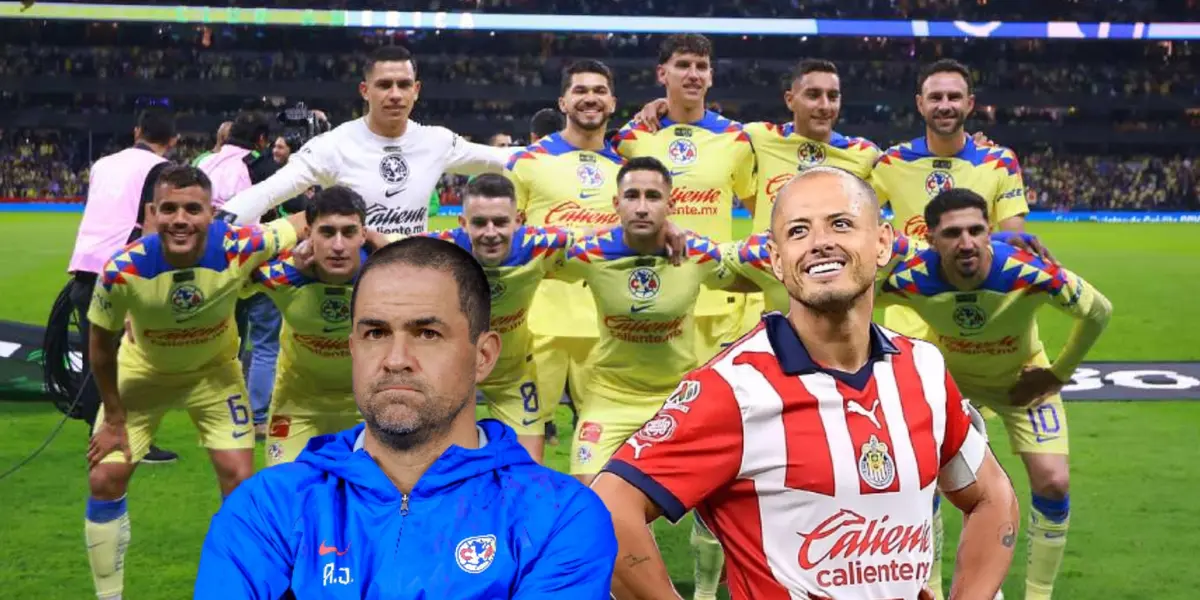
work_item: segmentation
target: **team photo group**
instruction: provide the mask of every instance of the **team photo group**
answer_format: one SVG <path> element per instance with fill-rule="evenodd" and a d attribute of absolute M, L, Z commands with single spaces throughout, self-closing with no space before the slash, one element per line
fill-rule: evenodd
<path fill-rule="evenodd" d="M 722 116 L 708 98 L 719 56 L 706 36 L 682 33 L 663 37 L 653 77 L 665 92 L 627 123 L 613 122 L 620 92 L 611 66 L 585 58 L 563 68 L 560 98 L 531 124 L 530 145 L 472 142 L 447 129 L 410 120 L 422 92 L 420 58 L 399 45 L 380 46 L 362 64 L 363 117 L 320 129 L 279 168 L 261 169 L 271 134 L 263 117 L 245 111 L 218 135 L 218 146 L 185 166 L 163 158 L 178 139 L 171 114 L 149 110 L 140 117 L 134 146 L 96 161 L 74 255 L 71 300 L 82 314 L 89 393 L 98 397 L 87 455 L 86 552 L 99 599 L 122 599 L 125 578 L 127 549 L 138 540 L 126 493 L 139 464 L 165 452 L 153 445 L 164 414 L 186 411 L 211 459 L 222 501 L 203 542 L 195 598 L 680 599 L 650 524 L 689 519 L 695 599 L 999 599 L 1018 544 L 1025 546 L 1024 599 L 1049 600 L 1063 561 L 1070 519 L 1067 416 L 1060 393 L 1107 325 L 1113 308 L 1105 295 L 1052 256 L 1055 241 L 1026 233 L 1027 198 L 1019 161 L 1012 149 L 964 127 L 976 104 L 971 71 L 951 56 L 922 66 L 912 97 L 925 129 L 891 148 L 837 131 L 844 87 L 836 60 L 799 56 L 779 92 L 791 122 L 739 122 Z M 468 176 L 456 229 L 430 229 L 430 196 L 444 173 Z M 1044 348 L 1036 322 L 1043 305 L 1075 322 L 1062 348 Z M 1004 431 L 1025 472 L 1005 472 L 988 445 L 988 420 Z M 545 467 L 550 437 L 571 450 L 568 473 Z M 239 353 L 275 346 L 277 355 L 244 371 Z M 746 209 L 753 223 L 750 236 L 735 236 L 734 211 Z M 555 413 L 570 409 L 574 431 L 553 431 Z M 178 500 L 162 495 L 138 506 L 165 512 Z M 1032 497 L 1019 500 L 1011 478 L 1026 478 Z M 942 539 L 946 520 L 962 521 L 960 537 Z"/>

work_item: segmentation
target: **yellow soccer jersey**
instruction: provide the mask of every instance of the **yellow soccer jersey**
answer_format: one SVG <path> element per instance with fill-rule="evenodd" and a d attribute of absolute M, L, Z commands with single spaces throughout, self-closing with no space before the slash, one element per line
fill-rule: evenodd
<path fill-rule="evenodd" d="M 673 389 L 682 375 L 696 366 L 694 312 L 701 285 L 720 288 L 734 283 L 736 277 L 722 256 L 719 246 L 708 238 L 691 235 L 687 241 L 688 258 L 678 267 L 672 266 L 665 255 L 643 256 L 628 247 L 623 240 L 623 228 L 618 227 L 608 232 L 581 240 L 571 247 L 554 276 L 571 281 L 585 280 L 597 303 L 600 337 L 589 363 L 592 373 L 589 385 L 599 387 L 605 395 L 627 396 L 658 403 Z"/>
<path fill-rule="evenodd" d="M 281 220 L 263 226 L 235 227 L 219 221 L 209 225 L 204 253 L 195 267 L 177 269 L 167 264 L 159 234 L 151 234 L 127 246 L 107 262 L 94 293 L 87 317 L 93 324 L 111 331 L 122 331 L 127 314 L 132 322 L 132 340 L 121 345 L 117 356 L 122 368 L 161 373 L 196 372 L 235 358 L 239 346 L 233 312 L 240 292 L 249 274 L 282 250 L 295 245 L 298 234 L 288 222 Z"/>
<path fill-rule="evenodd" d="M 1000 146 L 978 147 L 970 137 L 961 151 L 953 157 L 939 157 L 930 153 L 926 139 L 922 137 L 890 148 L 881 155 L 872 171 L 871 182 L 878 194 L 881 204 L 889 204 L 894 212 L 893 224 L 898 233 L 912 237 L 924 237 L 926 230 L 923 213 L 928 201 L 941 192 L 953 188 L 967 188 L 979 194 L 988 202 L 988 216 L 993 227 L 1008 218 L 1029 213 L 1023 179 L 1017 158 L 1011 149 Z"/>
<path fill-rule="evenodd" d="M 565 229 L 525 227 L 514 232 L 510 253 L 501 265 L 495 267 L 483 266 L 491 289 L 491 329 L 501 335 L 502 347 L 500 358 L 487 380 L 488 385 L 499 385 L 507 383 L 519 384 L 526 371 L 525 366 L 532 348 L 530 328 L 528 322 L 530 310 L 536 292 L 547 273 L 560 263 L 574 236 Z M 432 232 L 425 235 L 453 242 L 470 253 L 471 239 L 463 229 L 457 228 L 452 230 Z"/>
<path fill-rule="evenodd" d="M 1081 278 L 1060 266 L 1046 263 L 1035 255 L 1002 243 L 992 242 L 992 265 L 986 280 L 975 290 L 960 290 L 947 283 L 940 270 L 940 257 L 933 249 L 911 250 L 908 258 L 899 262 L 878 289 L 880 303 L 912 307 L 934 332 L 931 340 L 944 352 L 947 366 L 960 385 L 971 388 L 1007 388 L 1015 384 L 1022 368 L 1044 350 L 1036 331 L 1036 310 L 1047 304 L 1075 318 L 1076 325 L 1067 344 L 1051 368 L 1064 382 L 1071 375 L 1106 324 L 1111 308 L 1106 298 Z"/>
<path fill-rule="evenodd" d="M 616 226 L 619 222 L 612 203 L 617 191 L 616 177 L 623 160 L 608 143 L 601 151 L 582 150 L 571 145 L 558 133 L 554 133 L 514 154 L 507 165 L 505 174 L 514 184 L 518 208 L 525 216 L 525 224 L 534 227 L 554 227 L 568 229 L 577 233 L 583 230 Z M 590 294 L 581 286 L 548 280 L 543 282 L 530 317 L 530 326 L 535 334 L 560 337 L 596 337 L 595 308 Z"/>
<path fill-rule="evenodd" d="M 794 132 L 794 123 L 779 125 L 763 122 L 756 122 L 745 125 L 745 131 L 752 141 L 757 161 L 757 182 L 756 205 L 753 217 L 753 231 L 766 231 L 770 225 L 770 215 L 779 189 L 799 171 L 812 166 L 832 166 L 846 170 L 864 179 L 868 179 L 880 152 L 877 146 L 865 138 L 848 137 L 834 131 L 828 143 L 815 141 Z"/>
<path fill-rule="evenodd" d="M 289 251 L 252 272 L 247 292 L 264 292 L 278 308 L 282 317 L 276 387 L 305 391 L 302 405 L 290 402 L 296 398 L 276 397 L 275 413 L 293 416 L 301 416 L 345 412 L 353 409 L 345 404 L 347 395 L 352 393 L 352 378 L 349 343 L 352 326 L 350 319 L 350 305 L 353 281 L 343 284 L 326 284 L 298 270 Z M 365 250 L 360 258 L 366 261 Z"/>

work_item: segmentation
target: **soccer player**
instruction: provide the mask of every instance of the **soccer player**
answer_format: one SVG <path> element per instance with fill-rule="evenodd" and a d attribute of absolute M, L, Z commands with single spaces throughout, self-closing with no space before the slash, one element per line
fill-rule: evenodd
<path fill-rule="evenodd" d="M 779 192 L 773 211 L 770 250 L 774 272 L 792 297 L 789 315 L 767 314 L 761 324 L 707 364 L 687 375 L 655 417 L 625 443 L 592 485 L 612 512 L 619 545 L 613 592 L 618 599 L 675 597 L 671 582 L 647 524 L 663 514 L 675 522 L 694 507 L 721 541 L 729 559 L 729 587 L 733 599 L 798 598 L 878 599 L 930 597 L 924 587 L 932 560 L 930 505 L 936 487 L 968 515 L 955 581 L 956 598 L 989 598 L 1000 588 L 1013 556 L 1018 515 L 1013 487 L 987 446 L 979 417 L 962 397 L 935 346 L 892 333 L 871 324 L 874 275 L 891 255 L 891 229 L 879 221 L 878 203 L 868 183 L 836 168 L 816 167 L 800 172 Z"/>
<path fill-rule="evenodd" d="M 732 273 L 713 239 L 689 234 L 684 261 L 678 266 L 669 265 L 663 233 L 673 202 L 671 198 L 672 180 L 668 168 L 651 156 L 628 160 L 617 175 L 618 197 L 612 201 L 622 224 L 615 229 L 578 240 L 568 251 L 564 263 L 554 271 L 557 279 L 586 282 L 597 306 L 600 338 L 588 362 L 589 377 L 574 441 L 570 471 L 587 484 L 621 444 L 654 414 L 678 378 L 696 365 L 694 314 L 701 285 L 752 291 L 758 288 Z"/>
<path fill-rule="evenodd" d="M 362 195 L 367 204 L 367 226 L 383 233 L 413 234 L 427 231 L 430 196 L 443 172 L 473 175 L 485 172 L 501 172 L 512 150 L 468 142 L 443 127 L 423 125 L 408 119 L 422 89 L 417 77 L 416 60 L 408 50 L 399 46 L 382 46 L 374 51 L 363 66 L 364 81 L 359 84 L 359 93 L 369 106 L 368 115 L 342 125 L 311 140 L 272 177 L 231 199 L 223 208 L 240 223 L 252 221 L 270 209 L 314 186 L 346 185 Z"/>
<path fill-rule="evenodd" d="M 563 115 L 555 108 L 544 108 L 535 113 L 530 122 L 530 143 L 533 144 L 545 137 L 561 130 L 565 127 Z"/>
<path fill-rule="evenodd" d="M 198 428 L 202 444 L 209 450 L 223 497 L 252 473 L 254 440 L 245 384 L 238 360 L 233 308 L 240 288 L 250 272 L 285 248 L 295 245 L 299 220 L 239 229 L 213 220 L 210 181 L 195 167 L 171 166 L 160 174 L 149 211 L 158 230 L 118 252 L 105 264 L 89 310 L 91 366 L 103 402 L 88 452 L 90 494 L 86 515 L 87 550 L 98 596 L 102 599 L 120 598 L 123 587 L 124 555 L 130 539 L 130 521 L 125 498 L 129 480 L 149 446 L 166 410 L 184 407 Z M 130 323 L 126 341 L 116 350 L 128 316 Z"/>
<path fill-rule="evenodd" d="M 479 386 L 494 417 L 515 430 L 518 441 L 538 463 L 543 463 L 545 423 L 552 418 L 561 390 L 544 396 L 540 392 L 533 338 L 529 325 L 530 309 L 539 285 L 560 259 L 574 238 L 567 229 L 524 227 L 517 210 L 513 185 L 507 178 L 495 174 L 483 174 L 472 180 L 466 187 L 458 229 L 427 234 L 456 244 L 471 253 L 483 265 L 491 290 L 491 330 L 501 335 L 501 354 L 491 373 Z"/>
<path fill-rule="evenodd" d="M 318 191 L 308 204 L 304 217 L 310 230 L 311 259 L 306 267 L 299 267 L 291 252 L 285 252 L 252 272 L 243 295 L 262 292 L 278 309 L 282 317 L 279 362 L 275 377 L 273 401 L 267 430 L 266 461 L 267 466 L 293 461 L 312 437 L 351 428 L 361 420 L 353 399 L 348 341 L 350 327 L 349 300 L 354 281 L 365 258 L 365 203 L 357 193 L 342 185 Z"/>
<path fill-rule="evenodd" d="M 614 227 L 619 221 L 612 207 L 617 191 L 616 176 L 623 160 L 614 150 L 605 136 L 607 124 L 616 106 L 611 69 L 599 61 L 581 59 L 564 69 L 558 109 L 567 116 L 564 130 L 541 138 L 509 161 L 505 174 L 513 182 L 517 206 L 527 226 L 567 228 L 582 236 L 600 228 Z M 570 285 L 562 281 L 546 280 L 541 284 L 530 309 L 529 325 L 534 337 L 534 361 L 537 365 L 539 400 L 552 410 L 568 386 L 577 408 L 585 375 L 583 365 L 598 337 L 595 304 L 590 293 L 580 285 Z"/>
<path fill-rule="evenodd" d="M 1068 429 L 1064 406 L 1059 393 L 1105 328 L 1112 311 L 1111 303 L 1097 290 L 1071 271 L 1005 244 L 989 241 L 989 203 L 979 194 L 962 188 L 941 192 L 923 209 L 931 249 L 917 252 L 894 268 L 881 287 L 880 303 L 912 307 L 933 330 L 931 340 L 945 353 L 947 366 L 966 397 L 995 411 L 1002 418 L 1014 451 L 1021 456 L 1030 479 L 1032 496 L 1025 599 L 1049 600 L 1064 553 L 1069 519 Z M 1036 328 L 1036 312 L 1046 304 L 1070 316 L 1076 321 L 1069 338 L 1053 362 L 1048 359 Z"/>
<path fill-rule="evenodd" d="M 882 202 L 890 205 L 894 214 L 893 225 L 898 232 L 909 237 L 922 238 L 927 232 L 922 210 L 932 197 L 947 189 L 964 188 L 977 192 L 988 201 L 991 224 L 995 230 L 1024 231 L 1024 214 L 1029 212 L 1019 163 L 1013 151 L 1001 146 L 981 146 L 964 131 L 964 123 L 974 109 L 973 87 L 970 74 L 966 67 L 954 60 L 943 59 L 929 65 L 921 71 L 918 82 L 917 108 L 927 124 L 925 136 L 891 147 L 882 154 L 872 171 L 871 180 Z M 929 339 L 928 326 L 907 307 L 892 306 L 886 309 L 884 322 L 887 327 L 911 337 Z M 939 500 L 935 505 L 935 527 L 938 540 L 943 535 Z M 937 541 L 939 560 L 935 561 L 934 582 L 941 580 L 941 544 Z M 939 600 L 942 596 L 940 585 L 935 585 Z"/>

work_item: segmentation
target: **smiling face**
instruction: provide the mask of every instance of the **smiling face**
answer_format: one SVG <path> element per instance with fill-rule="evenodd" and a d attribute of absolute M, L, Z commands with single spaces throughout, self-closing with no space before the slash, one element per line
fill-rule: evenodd
<path fill-rule="evenodd" d="M 889 225 L 880 223 L 878 206 L 865 184 L 851 179 L 853 175 L 825 167 L 816 167 L 795 178 L 780 191 L 774 208 L 769 249 L 775 275 L 786 287 L 791 297 L 805 307 L 819 313 L 832 313 L 845 311 L 860 299 L 869 298 L 877 269 L 887 263 L 891 253 L 892 233 Z"/>
<path fill-rule="evenodd" d="M 202 252 L 207 240 L 207 231 L 213 220 L 213 210 L 210 193 L 197 185 L 179 188 L 164 183 L 158 185 L 151 208 L 153 220 L 167 255 L 182 258 L 197 256 Z"/>
<path fill-rule="evenodd" d="M 486 266 L 499 266 L 509 257 L 514 233 L 521 223 L 515 202 L 510 196 L 492 197 L 479 195 L 467 197 L 464 201 L 463 213 L 459 218 L 460 225 L 467 233 L 471 240 L 473 254 L 480 263 Z"/>
<path fill-rule="evenodd" d="M 837 74 L 823 71 L 812 71 L 796 79 L 789 90 L 785 93 L 785 100 L 802 135 L 814 140 L 825 141 L 829 139 L 840 115 L 841 99 L 840 80 Z"/>
<path fill-rule="evenodd" d="M 569 83 L 559 100 L 559 109 L 566 115 L 570 125 L 584 131 L 596 131 L 606 127 L 609 119 L 615 110 L 616 99 L 613 93 L 607 77 L 599 73 L 583 72 L 571 74 Z"/>
<path fill-rule="evenodd" d="M 967 81 L 959 72 L 938 72 L 927 77 L 922 85 L 920 94 L 917 98 L 917 106 L 926 123 L 929 130 L 940 136 L 953 136 L 961 133 L 966 120 L 974 108 L 974 96 L 970 93 Z"/>
<path fill-rule="evenodd" d="M 711 61 L 708 56 L 687 52 L 675 52 L 664 64 L 657 66 L 657 78 L 660 84 L 665 86 L 669 99 L 677 99 L 689 105 L 703 105 L 707 92 L 713 85 L 713 75 Z"/>

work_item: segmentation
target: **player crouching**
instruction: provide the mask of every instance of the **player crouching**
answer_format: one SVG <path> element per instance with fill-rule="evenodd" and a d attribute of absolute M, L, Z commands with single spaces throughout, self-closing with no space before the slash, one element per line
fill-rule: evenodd
<path fill-rule="evenodd" d="M 270 466 L 293 461 L 312 437 L 351 428 L 361 420 L 353 396 L 349 350 L 350 316 L 349 304 L 353 284 L 366 257 L 365 202 L 360 195 L 347 187 L 336 186 L 321 190 L 312 197 L 304 215 L 310 229 L 311 260 L 301 267 L 291 252 L 285 252 L 253 272 L 244 294 L 265 293 L 280 310 L 283 322 L 266 451 L 266 464 Z"/>
<path fill-rule="evenodd" d="M 245 383 L 237 356 L 238 341 L 234 319 L 235 301 L 247 275 L 281 250 L 294 245 L 303 227 L 302 215 L 260 227 L 236 227 L 213 221 L 212 186 L 206 175 L 192 167 L 166 167 L 158 179 L 149 213 L 157 231 L 122 249 L 105 264 L 89 310 L 91 367 L 103 402 L 88 450 L 90 497 L 87 504 L 85 528 L 89 559 L 98 596 L 103 600 L 122 597 L 124 556 L 130 539 L 130 521 L 126 506 L 126 490 L 135 468 L 146 452 L 167 409 L 185 408 L 200 433 L 200 442 L 209 450 L 223 498 L 252 473 L 254 439 Z M 128 335 L 117 350 L 128 317 Z"/>

